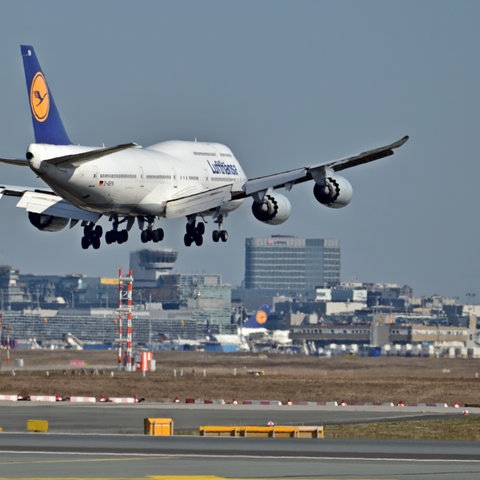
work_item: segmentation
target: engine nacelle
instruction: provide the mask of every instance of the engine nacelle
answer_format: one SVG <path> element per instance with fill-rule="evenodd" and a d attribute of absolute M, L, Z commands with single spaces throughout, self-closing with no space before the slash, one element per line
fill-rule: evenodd
<path fill-rule="evenodd" d="M 353 194 L 353 190 L 351 184 L 344 178 L 340 176 L 329 176 L 322 179 L 319 183 L 315 183 L 313 192 L 317 201 L 326 206 L 332 208 L 341 208 L 347 206 L 351 201 Z"/>
<path fill-rule="evenodd" d="M 256 219 L 266 224 L 277 225 L 286 221 L 289 217 L 291 213 L 291 204 L 287 197 L 278 193 L 269 192 L 265 194 L 262 203 L 253 202 L 252 207 L 252 212 Z"/>
<path fill-rule="evenodd" d="M 61 230 L 68 224 L 69 220 L 68 218 L 64 218 L 43 214 L 36 213 L 32 212 L 28 212 L 28 217 L 31 224 L 41 231 L 56 232 Z"/>

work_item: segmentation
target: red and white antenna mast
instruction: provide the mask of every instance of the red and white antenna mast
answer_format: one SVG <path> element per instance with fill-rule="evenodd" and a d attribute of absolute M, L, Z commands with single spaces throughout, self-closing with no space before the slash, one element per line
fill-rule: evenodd
<path fill-rule="evenodd" d="M 133 357 L 132 348 L 132 300 L 133 282 L 132 269 L 129 270 L 129 276 L 123 276 L 123 271 L 120 267 L 119 272 L 119 296 L 118 319 L 119 327 L 118 350 L 118 367 L 121 368 L 125 357 L 125 367 L 127 371 L 132 371 L 132 361 Z M 127 330 L 126 339 L 123 338 L 123 313 L 127 313 Z M 123 305 L 123 299 L 125 295 L 124 290 L 125 286 L 127 290 L 126 294 L 127 304 L 125 308 Z M 125 356 L 124 354 L 124 344 L 126 343 Z"/>

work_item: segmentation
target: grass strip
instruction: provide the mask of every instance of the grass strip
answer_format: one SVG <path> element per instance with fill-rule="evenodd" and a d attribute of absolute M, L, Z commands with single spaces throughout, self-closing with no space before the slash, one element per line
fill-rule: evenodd
<path fill-rule="evenodd" d="M 362 439 L 394 439 L 417 440 L 480 441 L 480 416 L 470 416 L 466 415 L 458 418 L 424 420 L 412 420 L 396 422 L 378 422 L 355 424 L 334 424 L 325 426 L 325 438 Z"/>

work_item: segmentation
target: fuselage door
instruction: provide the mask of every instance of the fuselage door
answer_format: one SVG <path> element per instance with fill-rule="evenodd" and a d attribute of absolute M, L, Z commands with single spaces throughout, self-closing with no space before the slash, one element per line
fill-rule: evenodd
<path fill-rule="evenodd" d="M 171 170 L 172 180 L 173 188 L 178 188 L 178 179 L 176 169 L 172 167 Z"/>

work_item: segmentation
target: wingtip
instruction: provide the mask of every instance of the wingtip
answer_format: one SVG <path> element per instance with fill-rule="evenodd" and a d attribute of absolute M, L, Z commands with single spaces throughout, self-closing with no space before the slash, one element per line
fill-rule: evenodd
<path fill-rule="evenodd" d="M 391 148 L 397 148 L 401 146 L 406 143 L 409 139 L 410 138 L 409 135 L 406 135 L 399 140 L 393 144 L 392 144 Z"/>

